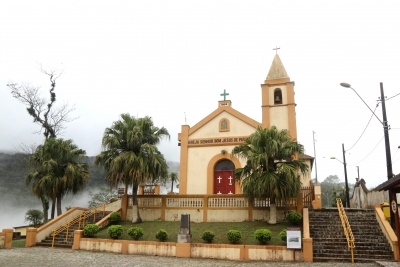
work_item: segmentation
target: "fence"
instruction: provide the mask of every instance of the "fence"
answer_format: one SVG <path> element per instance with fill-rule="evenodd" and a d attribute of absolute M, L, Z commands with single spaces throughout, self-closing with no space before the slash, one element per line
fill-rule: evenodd
<path fill-rule="evenodd" d="M 269 218 L 270 199 L 257 199 L 250 201 L 242 195 L 138 195 L 138 207 L 140 211 L 141 218 L 145 221 L 152 221 L 156 220 L 167 221 L 173 221 L 180 220 L 179 214 L 187 213 L 191 215 L 191 220 L 200 222 L 215 221 L 242 221 L 265 220 Z M 275 201 L 277 209 L 277 220 L 283 220 L 287 212 L 291 210 L 299 211 L 303 208 L 300 201 L 300 207 L 298 207 L 298 199 L 304 195 L 302 193 L 298 198 L 283 200 L 278 199 Z M 130 218 L 132 212 L 132 196 L 129 194 L 127 202 L 127 217 Z"/>

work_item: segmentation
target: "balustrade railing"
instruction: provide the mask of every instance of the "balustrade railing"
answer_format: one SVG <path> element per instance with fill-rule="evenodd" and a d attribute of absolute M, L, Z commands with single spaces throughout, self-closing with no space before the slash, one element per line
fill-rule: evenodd
<path fill-rule="evenodd" d="M 166 206 L 169 207 L 190 207 L 197 208 L 204 207 L 204 198 L 172 198 L 168 197 L 166 200 Z"/>
<path fill-rule="evenodd" d="M 348 245 L 348 250 L 351 250 L 352 259 L 352 263 L 354 263 L 354 255 L 355 243 L 353 234 L 346 214 L 340 198 L 337 198 L 336 201 L 339 214 L 341 221 L 343 227 L 344 233 L 346 237 Z"/>
<path fill-rule="evenodd" d="M 248 207 L 248 200 L 242 197 L 238 198 L 239 197 L 228 197 L 224 198 L 218 197 L 209 197 L 208 200 L 208 207 L 213 208 L 239 208 Z"/>
<path fill-rule="evenodd" d="M 96 219 L 96 213 L 101 212 L 103 212 L 103 216 L 104 216 L 106 203 L 90 210 L 88 210 L 80 214 L 63 224 L 52 230 L 52 236 L 53 238 L 52 243 L 52 247 L 54 247 L 54 244 L 55 236 L 64 231 L 66 232 L 65 241 L 66 242 L 68 242 L 68 234 L 71 226 L 78 224 L 78 230 L 79 230 L 85 226 L 86 220 L 88 217 L 93 216 L 95 221 Z"/>
<path fill-rule="evenodd" d="M 185 197 L 177 195 L 173 196 L 167 195 L 148 196 L 138 195 L 138 204 L 139 208 L 161 208 L 165 200 L 165 208 L 207 208 L 205 207 L 213 208 L 248 208 L 250 205 L 249 200 L 242 195 L 238 195 L 234 196 L 230 195 L 225 196 L 221 195 L 216 196 L 214 195 L 198 195 L 191 197 Z M 297 199 L 290 199 L 284 200 L 276 199 L 275 203 L 277 207 L 297 207 Z M 263 208 L 270 207 L 270 201 L 269 197 L 264 199 L 254 199 L 251 205 L 255 208 Z M 128 206 L 132 207 L 132 195 L 128 199 Z"/>

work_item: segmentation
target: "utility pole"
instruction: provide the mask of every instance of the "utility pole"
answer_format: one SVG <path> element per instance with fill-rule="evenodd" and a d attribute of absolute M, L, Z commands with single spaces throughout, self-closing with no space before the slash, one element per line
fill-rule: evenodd
<path fill-rule="evenodd" d="M 317 170 L 317 159 L 316 155 L 315 142 L 315 133 L 313 130 L 313 138 L 314 152 L 315 168 L 315 172 L 316 184 L 318 185 Z"/>
<path fill-rule="evenodd" d="M 358 178 L 356 178 L 356 180 L 358 183 L 358 208 L 362 208 L 360 196 L 361 184 L 359 172 L 359 166 L 355 166 L 357 167 Z"/>
<path fill-rule="evenodd" d="M 387 120 L 386 112 L 385 99 L 383 88 L 383 84 L 384 83 L 380 82 L 380 86 L 381 100 L 382 106 L 383 126 L 384 130 L 385 148 L 386 154 L 387 172 L 388 180 L 392 178 L 393 176 L 392 165 L 390 147 L 389 136 L 388 132 L 389 128 Z M 395 216 L 397 216 L 397 214 L 393 213 L 392 209 L 390 209 L 391 223 L 392 228 L 395 229 L 396 227 L 396 220 Z M 393 193 L 393 189 L 389 189 L 389 201 L 391 202 L 392 200 L 396 201 L 396 197 L 394 191 Z"/>
<path fill-rule="evenodd" d="M 347 170 L 345 155 L 344 144 L 342 144 L 343 160 L 344 169 L 345 179 L 346 201 L 346 207 L 349 208 L 350 208 L 349 190 L 348 187 Z"/>

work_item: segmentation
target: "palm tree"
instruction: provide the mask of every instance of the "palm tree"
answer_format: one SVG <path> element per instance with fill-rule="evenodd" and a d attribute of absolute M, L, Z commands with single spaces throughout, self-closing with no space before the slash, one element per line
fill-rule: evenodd
<path fill-rule="evenodd" d="M 173 192 L 173 188 L 174 182 L 178 182 L 179 180 L 178 174 L 176 172 L 172 172 L 169 174 L 169 178 L 171 182 L 171 192 Z"/>
<path fill-rule="evenodd" d="M 57 215 L 61 215 L 62 211 L 61 206 L 61 201 L 64 196 L 69 193 L 75 194 L 84 189 L 89 179 L 88 164 L 78 162 L 85 156 L 86 152 L 73 144 L 72 140 L 68 140 L 48 138 L 43 145 L 38 146 L 35 152 L 29 159 L 30 163 L 35 166 L 35 171 L 29 173 L 26 177 L 26 184 L 33 182 L 33 190 L 34 194 L 40 197 L 44 195 L 52 199 L 52 205 L 51 218 L 54 219 L 55 207 L 57 203 Z"/>
<path fill-rule="evenodd" d="M 298 177 L 298 172 L 305 174 L 308 169 L 307 164 L 300 160 L 297 160 L 298 156 L 304 153 L 304 147 L 291 138 L 287 130 L 278 130 L 274 125 L 270 129 L 258 127 L 255 132 L 246 139 L 244 144 L 237 146 L 232 150 L 232 154 L 248 161 L 243 168 L 239 168 L 235 170 L 235 179 L 241 182 L 242 188 L 244 195 L 252 201 L 255 199 L 270 198 L 270 215 L 269 224 L 276 224 L 276 199 L 284 200 L 297 197 L 301 190 L 301 183 Z"/>
<path fill-rule="evenodd" d="M 132 186 L 133 198 L 133 214 L 132 223 L 139 223 L 141 220 L 137 204 L 137 192 L 139 184 L 158 179 L 161 177 L 167 177 L 168 173 L 168 167 L 163 155 L 159 152 L 156 146 L 164 137 L 170 137 L 166 127 L 159 128 L 155 126 L 151 118 L 147 116 L 143 118 L 136 118 L 127 114 L 121 114 L 121 119 L 113 123 L 110 128 L 106 128 L 102 140 L 103 151 L 95 157 L 95 166 L 101 165 L 105 168 L 107 175 L 107 181 L 111 187 L 116 187 L 120 184 L 125 184 L 125 193 L 126 195 L 128 186 Z"/>
<path fill-rule="evenodd" d="M 35 170 L 29 173 L 28 173 L 25 179 L 25 182 L 27 186 L 32 182 L 32 190 L 33 194 L 41 200 L 42 204 L 44 222 L 45 224 L 48 220 L 48 216 L 49 202 L 47 195 L 46 197 L 45 189 L 38 186 L 38 184 L 40 180 L 44 175 L 39 172 L 41 171 L 37 170 Z"/>

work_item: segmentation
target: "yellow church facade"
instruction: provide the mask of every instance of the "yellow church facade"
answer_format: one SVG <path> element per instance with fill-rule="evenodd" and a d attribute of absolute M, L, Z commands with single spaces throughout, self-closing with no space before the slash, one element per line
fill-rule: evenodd
<path fill-rule="evenodd" d="M 233 108 L 231 100 L 226 100 L 224 90 L 224 100 L 218 101 L 218 107 L 211 113 L 192 127 L 183 124 L 177 138 L 180 143 L 180 179 L 179 194 L 242 194 L 240 186 L 234 179 L 233 174 L 234 169 L 245 166 L 245 160 L 234 157 L 230 153 L 235 146 L 240 144 L 260 126 L 268 128 L 274 125 L 279 129 L 288 129 L 291 137 L 297 140 L 297 135 L 294 84 L 290 79 L 277 53 L 274 58 L 267 76 L 261 87 L 261 102 L 262 122 L 256 121 Z M 307 156 L 303 159 L 309 166 L 309 172 L 305 175 L 298 176 L 303 185 L 309 186 L 311 178 L 312 157 Z"/>

